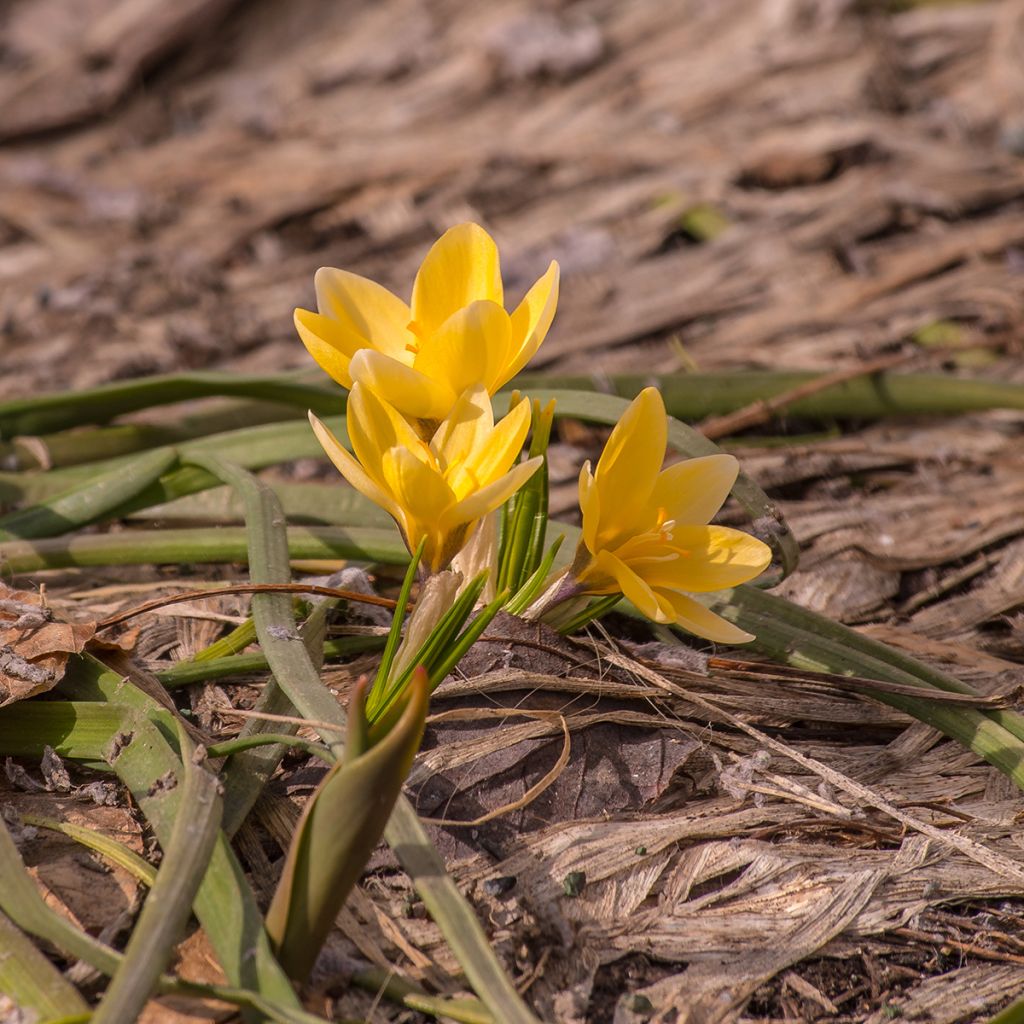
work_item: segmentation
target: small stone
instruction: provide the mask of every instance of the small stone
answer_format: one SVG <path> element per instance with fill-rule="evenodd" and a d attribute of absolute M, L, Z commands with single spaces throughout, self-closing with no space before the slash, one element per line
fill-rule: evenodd
<path fill-rule="evenodd" d="M 495 877 L 484 881 L 482 887 L 485 894 L 496 898 L 504 896 L 512 890 L 517 885 L 517 877 L 509 875 Z"/>
<path fill-rule="evenodd" d="M 574 871 L 567 874 L 563 880 L 563 889 L 565 896 L 573 898 L 578 897 L 584 890 L 586 883 L 586 876 L 585 872 L 579 871 Z"/>

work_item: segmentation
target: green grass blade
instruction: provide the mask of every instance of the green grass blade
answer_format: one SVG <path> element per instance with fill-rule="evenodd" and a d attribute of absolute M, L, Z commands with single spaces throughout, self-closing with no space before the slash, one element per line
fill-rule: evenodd
<path fill-rule="evenodd" d="M 113 565 L 244 563 L 248 560 L 247 534 L 243 527 L 227 527 L 220 529 L 134 530 L 113 534 L 92 534 L 70 537 L 0 543 L 0 564 L 6 572 L 14 574 L 36 572 L 43 569 Z M 405 566 L 409 555 L 396 530 L 330 527 L 292 527 L 286 532 L 290 558 L 316 560 L 345 559 Z"/>
<path fill-rule="evenodd" d="M 178 666 L 208 662 L 219 661 L 242 651 L 256 640 L 255 626 L 250 616 L 231 631 L 213 643 L 199 651 L 187 662 L 179 662 Z"/>
<path fill-rule="evenodd" d="M 18 927 L 32 935 L 44 939 L 60 949 L 95 966 L 109 976 L 117 969 L 120 959 L 116 953 L 78 928 L 46 903 L 26 869 L 21 857 L 1 815 L 0 818 L 0 877 L 4 878 L 0 890 L 0 908 Z"/>
<path fill-rule="evenodd" d="M 64 952 L 87 963 L 107 976 L 113 976 L 125 961 L 123 955 L 82 931 L 46 903 L 28 873 L 1 817 L 0 820 L 0 876 L 5 880 L 0 889 L 0 910 L 26 932 L 47 941 Z M 257 1019 L 266 1018 L 281 1024 L 325 1024 L 323 1019 L 302 1010 L 290 989 L 284 1000 L 270 998 L 260 992 L 228 986 L 196 984 L 162 976 L 158 985 L 161 992 L 186 994 L 205 999 L 214 998 L 256 1011 Z M 7 934 L 0 928 L 0 937 Z"/>
<path fill-rule="evenodd" d="M 252 597 L 252 613 L 261 646 L 278 683 L 291 698 L 291 688 L 301 689 L 310 709 L 300 709 L 303 715 L 324 722 L 338 721 L 339 708 L 336 700 L 322 683 L 303 645 L 295 643 L 295 624 L 292 603 L 289 595 L 277 593 L 259 593 Z M 247 510 L 247 529 L 250 576 L 254 583 L 286 583 L 291 581 L 288 540 L 280 505 L 272 490 L 241 467 L 235 466 L 217 456 L 196 456 L 197 462 L 237 490 L 244 500 Z M 335 754 L 340 754 L 344 746 L 344 724 L 323 737 Z"/>
<path fill-rule="evenodd" d="M 76 699 L 117 703 L 125 716 L 121 732 L 109 738 L 108 755 L 114 770 L 130 792 L 164 848 L 169 846 L 174 825 L 182 809 L 182 779 L 184 768 L 175 743 L 175 718 L 132 682 L 132 672 L 111 671 L 90 655 L 72 658 L 59 690 Z M 207 862 L 207 870 L 192 905 L 231 984 L 251 989 L 284 1006 L 299 1006 L 293 990 L 271 951 L 254 896 L 224 834 L 220 832 Z"/>
<path fill-rule="evenodd" d="M 756 616 L 763 622 L 761 644 L 774 643 L 777 656 L 804 660 L 798 667 L 813 668 L 816 659 L 827 649 L 832 662 L 845 656 L 864 664 L 874 664 L 875 671 L 866 673 L 868 677 L 888 681 L 935 687 L 940 690 L 978 696 L 978 691 L 962 681 L 891 647 L 799 606 L 783 598 L 764 593 L 753 587 L 740 587 L 723 595 L 730 607 L 722 613 L 725 617 L 741 615 Z M 1019 739 L 1024 741 L 1024 717 L 1007 709 L 987 709 L 984 714 Z M 784 652 L 775 636 L 780 632 L 802 638 L 799 650 Z M 844 669 L 826 669 L 826 671 L 848 671 Z M 857 669 L 853 674 L 865 675 Z M 816 638 L 817 645 L 808 638 Z"/>
<path fill-rule="evenodd" d="M 554 403 L 549 401 L 543 409 L 535 399 L 532 404 L 533 431 L 528 458 L 543 457 L 544 463 L 503 507 L 501 540 L 499 549 L 497 591 L 508 590 L 515 593 L 522 587 L 526 579 L 534 573 L 541 559 L 548 512 L 548 468 L 546 455 L 553 421 Z"/>
<path fill-rule="evenodd" d="M 53 819 L 24 814 L 20 818 L 24 824 L 61 833 L 76 841 L 81 845 L 98 853 L 111 863 L 121 867 L 148 886 L 152 886 L 155 881 L 157 872 L 153 866 L 129 848 L 100 832 Z"/>
<path fill-rule="evenodd" d="M 73 394 L 59 393 L 0 403 L 0 439 L 40 434 L 91 423 L 105 423 L 122 414 L 161 405 L 213 396 L 253 399 L 328 414 L 344 410 L 345 392 L 318 374 L 311 384 L 302 379 L 308 375 L 240 376 L 236 373 L 196 372 L 151 377 L 141 380 L 111 384 Z M 787 415 L 808 419 L 863 418 L 976 411 L 995 408 L 1024 409 L 1024 386 L 1003 381 L 961 378 L 944 374 L 907 374 L 884 372 L 847 380 L 787 406 Z M 732 412 L 753 402 L 774 397 L 822 377 L 818 371 L 735 371 L 724 373 L 590 376 L 531 373 L 518 376 L 514 387 L 536 394 L 549 389 L 608 392 L 631 400 L 644 386 L 658 386 L 672 415 L 693 419 Z"/>
<path fill-rule="evenodd" d="M 518 592 L 513 595 L 506 604 L 506 608 L 511 614 L 520 615 L 539 595 L 544 583 L 551 572 L 557 556 L 564 542 L 564 534 L 556 537 L 532 575 L 527 579 Z"/>
<path fill-rule="evenodd" d="M 227 757 L 241 752 L 268 745 L 279 745 L 300 750 L 329 764 L 335 764 L 335 759 L 325 747 L 312 741 L 288 734 L 280 733 L 267 733 L 236 737 L 209 746 L 206 751 L 210 757 Z"/>
<path fill-rule="evenodd" d="M 382 696 L 387 687 L 388 679 L 400 644 L 407 606 L 426 543 L 425 537 L 420 543 L 407 568 L 393 614 L 391 627 L 388 634 L 386 643 L 374 682 L 368 696 L 368 706 L 374 706 L 378 698 Z"/>
<path fill-rule="evenodd" d="M 222 806 L 217 777 L 195 762 L 195 749 L 180 726 L 177 737 L 181 749 L 184 779 L 181 788 L 181 808 L 175 818 L 156 879 L 143 906 L 125 950 L 123 962 L 113 977 L 92 1018 L 93 1024 L 116 1024 L 137 1018 L 157 985 L 190 916 L 192 903 L 205 875 L 208 861 L 218 837 Z"/>
<path fill-rule="evenodd" d="M 104 385 L 72 394 L 61 392 L 0 403 L 0 438 L 48 433 L 86 424 L 103 424 L 122 414 L 163 405 L 215 396 L 251 398 L 294 406 L 325 413 L 336 413 L 345 408 L 345 392 L 321 377 L 322 383 L 306 383 L 294 377 L 241 376 L 237 374 L 195 372 L 169 375 L 157 375 L 143 379 Z"/>
<path fill-rule="evenodd" d="M 224 812 L 223 827 L 226 835 L 233 837 L 244 822 L 263 790 L 274 774 L 285 751 L 285 747 L 279 744 L 258 746 L 232 754 L 222 772 L 224 783 Z M 253 710 L 269 715 L 294 715 L 295 708 L 273 679 L 265 687 Z M 251 717 L 240 731 L 238 739 L 260 738 L 272 733 L 294 734 L 299 727 L 295 725 Z"/>
<path fill-rule="evenodd" d="M 0 755 L 19 757 L 41 757 L 48 744 L 58 755 L 80 761 L 104 762 L 110 738 L 123 730 L 125 718 L 123 711 L 113 704 L 67 701 L 38 701 L 28 700 L 9 705 L 0 711 Z"/>
<path fill-rule="evenodd" d="M 622 594 L 611 594 L 593 601 L 573 618 L 558 627 L 558 631 L 564 635 L 568 635 L 581 629 L 591 622 L 609 612 L 624 599 Z"/>
<path fill-rule="evenodd" d="M 29 875 L 1 817 L 0 820 L 0 876 L 5 880 L 0 889 L 0 909 L 23 930 L 50 943 L 67 954 L 83 961 L 108 976 L 114 975 L 124 962 L 123 955 L 79 929 L 69 920 L 48 906 Z M 190 994 L 200 998 L 214 998 L 256 1010 L 260 1015 L 282 1024 L 324 1024 L 323 1019 L 303 1011 L 295 1001 L 280 1003 L 267 998 L 256 992 L 229 987 L 182 982 L 165 977 L 160 979 L 159 987 L 162 992 Z M 0 926 L 0 935 L 7 939 L 8 932 Z M 24 984 L 27 979 L 19 978 L 19 983 Z"/>
<path fill-rule="evenodd" d="M 378 699 L 367 702 L 367 717 L 374 730 L 374 735 L 381 735 L 389 727 L 390 717 L 403 695 L 415 668 L 423 664 L 429 671 L 437 658 L 441 657 L 449 644 L 463 627 L 469 618 L 486 582 L 486 573 L 481 573 L 464 588 L 452 605 L 431 630 L 427 637 L 399 674 L 388 682 L 387 687 L 376 694 Z"/>
<path fill-rule="evenodd" d="M 230 678 L 269 671 L 269 665 L 263 653 L 247 653 L 201 661 L 194 659 L 188 662 L 180 662 L 167 669 L 156 673 L 156 677 L 169 689 L 197 683 Z M 322 653 L 324 661 L 382 649 L 386 641 L 384 636 L 369 635 L 337 638 L 324 643 Z"/>
<path fill-rule="evenodd" d="M 453 644 L 445 646 L 441 659 L 431 658 L 430 663 L 430 675 L 431 689 L 435 689 L 453 669 L 509 599 L 506 591 L 497 595 L 492 602 L 480 610 L 469 625 L 457 638 Z"/>
<path fill-rule="evenodd" d="M 494 1024 L 495 1019 L 477 1000 L 464 998 L 444 999 L 431 996 L 406 979 L 378 968 L 371 968 L 353 974 L 352 982 L 375 996 L 381 992 L 389 999 L 409 1009 L 443 1017 L 463 1024 Z"/>
<path fill-rule="evenodd" d="M 724 617 L 756 635 L 749 648 L 765 653 L 775 660 L 802 668 L 920 687 L 920 698 L 878 690 L 869 695 L 934 727 L 971 750 L 1012 779 L 1024 790 L 1024 745 L 1019 734 L 1024 722 L 1013 712 L 954 707 L 928 698 L 928 692 L 941 689 L 927 679 L 928 672 L 901 669 L 864 651 L 855 632 L 752 587 L 740 587 L 717 596 L 711 607 Z M 927 667 L 906 658 L 907 664 L 923 670 Z M 957 692 L 974 692 L 958 681 Z"/>
<path fill-rule="evenodd" d="M 73 531 L 109 516 L 148 488 L 177 462 L 177 453 L 172 449 L 164 448 L 133 457 L 130 465 L 109 472 L 94 480 L 37 505 L 0 517 L 0 542 L 17 538 L 37 538 L 53 536 Z"/>
<path fill-rule="evenodd" d="M 142 456 L 134 455 L 110 459 L 88 465 L 41 474 L 28 474 L 25 482 L 38 501 L 45 485 L 50 488 L 48 496 L 90 486 L 98 474 L 109 475 L 113 481 L 135 480 L 134 468 L 139 459 L 155 460 L 180 455 L 183 464 L 193 455 L 217 454 L 232 462 L 250 469 L 257 469 L 297 458 L 323 458 L 322 450 L 305 421 L 243 428 L 213 435 L 172 447 L 156 448 Z M 197 465 L 182 465 L 150 481 L 147 486 L 134 488 L 130 496 L 115 507 L 108 508 L 106 514 L 121 517 L 210 489 L 218 483 L 217 478 Z M 330 416 L 326 421 L 343 442 L 347 437 L 343 420 Z M 17 489 L 18 478 L 9 475 L 3 479 L 5 493 Z"/>
<path fill-rule="evenodd" d="M 289 523 L 389 528 L 393 521 L 381 508 L 341 481 L 298 483 L 275 480 L 269 482 L 278 496 Z M 139 521 L 157 521 L 165 526 L 179 523 L 186 525 L 234 523 L 244 522 L 244 508 L 236 493 L 229 488 L 221 486 L 181 497 L 167 503 L 153 506 L 132 513 L 127 517 Z"/>
<path fill-rule="evenodd" d="M 878 419 L 892 416 L 970 412 L 997 408 L 1024 409 L 1024 385 L 1002 381 L 963 378 L 945 374 L 910 374 L 883 372 L 849 379 L 786 406 L 785 416 L 826 422 L 837 418 Z M 732 371 L 719 373 L 614 375 L 610 377 L 564 376 L 549 374 L 524 374 L 515 379 L 515 387 L 540 394 L 549 389 L 609 392 L 631 400 L 646 386 L 655 386 L 660 390 L 670 414 L 692 420 L 729 413 L 822 378 L 819 371 Z"/>
<path fill-rule="evenodd" d="M 0 992 L 7 996 L 22 1013 L 32 1015 L 32 1019 L 49 1020 L 65 1018 L 89 1012 L 89 1005 L 77 990 L 19 928 L 4 913 L 0 913 Z"/>

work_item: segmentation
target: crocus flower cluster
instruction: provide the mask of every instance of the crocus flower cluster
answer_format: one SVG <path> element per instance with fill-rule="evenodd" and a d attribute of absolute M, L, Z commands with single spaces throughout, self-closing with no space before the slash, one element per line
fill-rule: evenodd
<path fill-rule="evenodd" d="M 295 310 L 295 325 L 308 350 L 328 374 L 350 391 L 346 419 L 352 454 L 311 414 L 312 427 L 331 460 L 354 487 L 393 516 L 411 552 L 424 544 L 424 562 L 432 574 L 444 570 L 473 538 L 481 523 L 518 491 L 541 465 L 541 457 L 519 461 L 531 418 L 529 401 L 521 399 L 496 423 L 490 397 L 526 365 L 549 331 L 558 297 L 558 265 L 554 262 L 510 314 L 505 309 L 497 246 L 478 225 L 464 224 L 447 231 L 431 249 L 415 277 L 410 305 L 373 282 L 343 270 L 323 268 L 316 275 L 317 312 Z M 708 524 L 727 497 L 739 470 L 735 459 L 725 454 L 687 460 L 664 468 L 668 420 L 659 391 L 650 387 L 637 396 L 612 433 L 595 470 L 585 463 L 578 482 L 583 529 L 575 559 L 548 591 L 557 600 L 621 593 L 653 621 L 678 624 L 696 635 L 731 644 L 753 639 L 687 595 L 732 587 L 758 576 L 771 561 L 768 546 L 740 531 Z"/>

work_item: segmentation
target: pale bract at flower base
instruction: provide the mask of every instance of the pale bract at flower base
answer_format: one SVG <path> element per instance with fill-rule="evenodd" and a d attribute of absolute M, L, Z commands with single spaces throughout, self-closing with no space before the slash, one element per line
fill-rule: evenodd
<path fill-rule="evenodd" d="M 717 615 L 686 594 L 727 589 L 755 578 L 770 564 L 771 553 L 767 545 L 739 530 L 708 524 L 727 498 L 738 473 L 737 459 L 725 453 L 690 459 L 662 469 L 667 441 L 667 418 L 660 392 L 648 387 L 634 400 L 615 427 L 593 473 L 588 461 L 580 473 L 579 488 L 583 533 L 572 571 L 579 592 L 600 595 L 622 592 L 643 614 L 660 623 L 675 623 L 701 637 L 724 643 L 746 642 L 754 638 Z"/>
<path fill-rule="evenodd" d="M 466 389 L 479 382 L 492 395 L 522 369 L 537 350 L 550 328 L 558 298 L 559 268 L 554 261 L 511 314 L 505 309 L 497 246 L 484 228 L 467 222 L 449 229 L 431 248 L 417 272 L 410 305 L 377 283 L 341 269 L 321 268 L 315 276 L 318 313 L 298 308 L 293 316 L 298 333 L 315 360 L 331 377 L 348 389 L 357 380 L 369 386 L 414 423 L 426 437 Z"/>
<path fill-rule="evenodd" d="M 464 391 L 429 440 L 422 440 L 399 412 L 366 385 L 354 383 L 347 406 L 347 426 L 355 457 L 347 451 L 318 418 L 310 414 L 312 426 L 327 455 L 351 485 L 387 511 L 397 523 L 411 553 L 426 539 L 423 561 L 432 573 L 442 570 L 469 540 L 480 521 L 517 491 L 542 464 L 540 457 L 516 464 L 531 422 L 530 402 L 524 398 L 496 425 L 487 390 L 480 383 Z"/>

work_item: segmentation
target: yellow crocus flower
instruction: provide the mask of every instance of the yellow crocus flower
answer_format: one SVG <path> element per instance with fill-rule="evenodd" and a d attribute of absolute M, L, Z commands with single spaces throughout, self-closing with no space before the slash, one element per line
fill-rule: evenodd
<path fill-rule="evenodd" d="M 351 485 L 387 511 L 395 520 L 411 553 L 425 537 L 424 562 L 433 573 L 442 570 L 469 540 L 480 521 L 517 491 L 544 461 L 539 457 L 515 465 L 532 419 L 528 399 L 520 400 L 505 418 L 495 425 L 489 395 L 480 383 L 464 391 L 430 439 L 423 441 L 399 412 L 368 387 L 356 381 L 348 398 L 347 425 L 355 459 L 311 412 L 311 424 L 327 455 Z"/>
<path fill-rule="evenodd" d="M 572 571 L 575 593 L 603 594 L 622 593 L 645 615 L 660 623 L 675 623 L 701 637 L 725 643 L 743 643 L 754 638 L 712 612 L 686 594 L 727 589 L 755 578 L 770 564 L 771 551 L 764 543 L 738 530 L 708 524 L 727 498 L 738 472 L 738 461 L 727 453 L 689 459 L 662 469 L 667 441 L 667 419 L 662 397 L 656 388 L 647 388 L 636 397 L 615 427 L 593 473 L 586 462 L 578 479 L 583 532 Z"/>
<path fill-rule="evenodd" d="M 480 382 L 491 395 L 518 373 L 535 353 L 551 325 L 558 297 L 559 267 L 554 261 L 510 315 L 505 309 L 497 246 L 487 232 L 477 224 L 465 223 L 449 229 L 431 248 L 416 274 L 410 306 L 381 285 L 353 273 L 333 268 L 320 268 L 315 277 L 318 313 L 296 308 L 294 319 L 299 335 L 314 359 L 334 379 L 348 389 L 356 379 L 372 388 L 411 421 L 421 421 L 425 434 L 448 414 L 458 397 L 468 388 Z"/>

